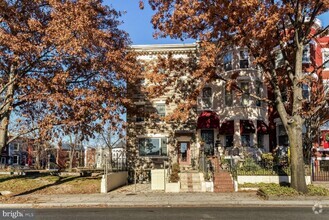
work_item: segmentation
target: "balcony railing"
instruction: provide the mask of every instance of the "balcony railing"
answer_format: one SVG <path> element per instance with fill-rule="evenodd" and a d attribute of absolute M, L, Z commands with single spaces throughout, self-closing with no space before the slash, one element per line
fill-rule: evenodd
<path fill-rule="evenodd" d="M 199 102 L 197 102 L 198 104 L 197 109 L 200 110 L 212 110 L 213 108 L 213 98 L 211 97 L 200 97 L 196 100 Z"/>

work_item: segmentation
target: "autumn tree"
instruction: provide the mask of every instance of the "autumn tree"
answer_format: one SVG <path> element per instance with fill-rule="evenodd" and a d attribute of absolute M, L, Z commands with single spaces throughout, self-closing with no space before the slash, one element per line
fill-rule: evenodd
<path fill-rule="evenodd" d="M 185 62 L 189 67 L 194 88 L 179 106 L 179 113 L 186 112 L 193 106 L 196 95 L 200 93 L 203 85 L 217 79 L 227 80 L 228 84 L 239 90 L 233 75 L 231 79 L 225 79 L 220 75 L 223 71 L 223 57 L 227 49 L 232 46 L 247 48 L 250 55 L 254 57 L 254 62 L 263 73 L 270 89 L 273 93 L 273 100 L 262 100 L 274 105 L 280 117 L 289 139 L 291 156 L 291 186 L 301 192 L 307 192 L 303 157 L 302 128 L 304 121 L 320 110 L 324 100 L 323 96 L 315 102 L 306 104 L 306 101 L 302 94 L 302 84 L 314 85 L 312 73 L 321 74 L 322 66 L 311 63 L 307 71 L 302 63 L 303 51 L 305 47 L 328 29 L 328 27 L 322 28 L 317 25 L 317 16 L 328 11 L 329 4 L 328 0 L 281 0 L 277 1 L 269 0 L 207 0 L 203 1 L 193 0 L 148 0 L 149 4 L 155 13 L 152 19 L 152 24 L 156 30 L 155 37 L 169 37 L 179 39 L 194 39 L 199 41 L 198 59 L 193 62 Z M 282 54 L 282 65 L 276 65 L 277 56 Z M 282 91 L 283 87 L 287 90 L 288 98 L 284 100 Z M 173 63 L 168 60 L 160 63 L 169 66 Z M 140 7 L 143 8 L 143 1 L 140 1 Z"/>
<path fill-rule="evenodd" d="M 101 0 L 34 0 L 5 0 L 0 2 L 0 127 L 0 149 L 18 136 L 37 130 L 43 139 L 49 139 L 56 136 L 80 132 L 87 138 L 93 136 L 95 131 L 100 131 L 107 120 L 115 124 L 122 121 L 121 116 L 125 110 L 124 106 L 127 102 L 126 95 L 126 81 L 130 79 L 136 71 L 134 65 L 134 56 L 129 53 L 128 46 L 130 42 L 127 33 L 118 28 L 120 13 L 109 6 L 103 5 Z M 12 138 L 8 138 L 8 130 L 13 133 Z"/>

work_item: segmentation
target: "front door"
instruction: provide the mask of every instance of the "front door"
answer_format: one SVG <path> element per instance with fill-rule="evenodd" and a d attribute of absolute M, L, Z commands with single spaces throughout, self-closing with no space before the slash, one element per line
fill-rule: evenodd
<path fill-rule="evenodd" d="M 210 156 L 214 155 L 214 130 L 201 130 L 201 137 L 204 142 L 204 151 L 206 156 Z"/>
<path fill-rule="evenodd" d="M 190 165 L 190 143 L 188 142 L 179 142 L 178 145 L 178 150 L 179 164 L 184 165 Z"/>

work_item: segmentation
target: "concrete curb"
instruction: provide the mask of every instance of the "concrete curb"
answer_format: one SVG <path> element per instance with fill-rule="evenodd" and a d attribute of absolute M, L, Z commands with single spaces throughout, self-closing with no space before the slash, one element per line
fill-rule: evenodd
<path fill-rule="evenodd" d="M 142 203 L 137 203 L 124 201 L 118 202 L 87 202 L 79 203 L 75 202 L 59 203 L 38 203 L 16 204 L 0 204 L 0 208 L 2 209 L 21 208 L 25 209 L 38 208 L 69 208 L 88 207 L 111 208 L 131 208 L 154 207 L 218 207 L 237 206 L 244 207 L 242 206 L 257 207 L 307 207 L 312 207 L 316 204 L 320 204 L 324 207 L 329 207 L 329 200 L 323 200 L 314 201 L 306 200 L 308 201 L 280 200 L 275 201 L 239 201 L 205 202 L 201 203 L 195 202 L 169 202 L 161 201 L 163 202 L 146 201 Z"/>

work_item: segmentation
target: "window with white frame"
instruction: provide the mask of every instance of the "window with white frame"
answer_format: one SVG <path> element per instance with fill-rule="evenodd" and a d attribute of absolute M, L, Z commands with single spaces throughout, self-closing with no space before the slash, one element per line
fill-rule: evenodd
<path fill-rule="evenodd" d="M 13 151 L 19 151 L 19 143 L 12 143 L 12 147 Z"/>
<path fill-rule="evenodd" d="M 242 89 L 241 101 L 241 105 L 244 106 L 249 106 L 250 94 L 249 82 L 241 82 L 240 85 L 241 91 Z"/>
<path fill-rule="evenodd" d="M 167 156 L 167 138 L 165 137 L 156 137 L 152 138 L 139 138 L 138 141 L 139 155 L 142 156 Z"/>
<path fill-rule="evenodd" d="M 310 63 L 310 45 L 308 44 L 304 46 L 302 60 L 303 63 Z"/>
<path fill-rule="evenodd" d="M 224 54 L 223 60 L 224 66 L 224 70 L 227 71 L 232 70 L 233 62 L 233 53 L 231 52 L 226 52 L 228 53 Z"/>
<path fill-rule="evenodd" d="M 247 50 L 241 50 L 239 54 L 240 62 L 240 68 L 249 68 L 249 54 Z"/>
<path fill-rule="evenodd" d="M 329 70 L 329 48 L 325 49 L 324 48 L 322 52 L 323 60 L 322 58 L 323 62 L 323 68 L 327 70 Z"/>
<path fill-rule="evenodd" d="M 13 158 L 13 164 L 19 164 L 19 156 L 18 155 L 14 155 Z"/>

